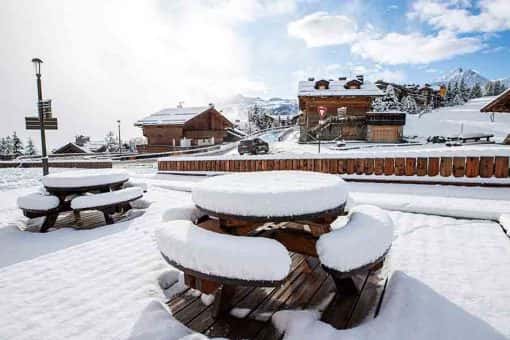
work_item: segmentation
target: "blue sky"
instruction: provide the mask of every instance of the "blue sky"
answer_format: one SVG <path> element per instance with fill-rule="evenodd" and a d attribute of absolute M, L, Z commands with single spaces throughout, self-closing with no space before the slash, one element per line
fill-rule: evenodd
<path fill-rule="evenodd" d="M 49 134 L 49 143 L 55 146 L 79 133 L 99 137 L 116 128 L 116 120 L 121 119 L 126 136 L 141 136 L 140 130 L 132 126 L 136 120 L 161 108 L 174 106 L 181 101 L 186 105 L 200 105 L 220 101 L 239 93 L 254 96 L 295 98 L 298 80 L 310 77 L 335 77 L 363 73 L 367 79 L 422 83 L 435 80 L 442 74 L 458 67 L 471 68 L 490 78 L 510 77 L 510 0 L 409 0 L 405 1 L 347 0 L 340 1 L 298 0 L 1 0 L 0 5 L 0 80 L 0 99 L 4 124 L 0 125 L 0 137 L 17 129 L 19 135 L 37 137 L 36 133 L 23 131 L 23 116 L 35 113 L 35 82 L 30 59 L 36 56 L 43 59 L 43 89 L 45 97 L 53 99 L 55 115 L 60 119 L 60 129 Z"/>

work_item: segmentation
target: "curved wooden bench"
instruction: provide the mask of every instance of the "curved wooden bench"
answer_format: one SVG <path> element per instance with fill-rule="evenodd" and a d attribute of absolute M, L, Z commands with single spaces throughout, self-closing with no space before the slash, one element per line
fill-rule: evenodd
<path fill-rule="evenodd" d="M 156 238 L 158 246 L 163 257 L 169 264 L 177 268 L 193 278 L 192 282 L 187 282 L 188 285 L 207 294 L 215 293 L 216 295 L 213 311 L 215 317 L 229 311 L 231 307 L 231 299 L 234 294 L 236 286 L 271 287 L 280 285 L 286 278 L 290 271 L 291 259 L 285 247 L 272 239 L 235 236 L 209 231 L 199 227 L 187 220 L 174 220 L 156 230 Z"/>
<path fill-rule="evenodd" d="M 131 209 L 129 202 L 136 200 L 143 197 L 142 189 L 138 187 L 129 188 L 103 193 L 81 196 L 74 198 L 71 202 L 71 207 L 74 212 L 78 212 L 88 210 L 97 210 L 102 212 L 104 216 L 106 224 L 113 224 L 112 214 L 119 211 L 124 213 Z"/>
<path fill-rule="evenodd" d="M 18 206 L 26 217 L 31 218 L 46 217 L 40 229 L 41 232 L 46 232 L 49 228 L 53 227 L 57 219 L 59 211 L 59 206 L 60 202 L 58 197 L 51 195 L 47 195 L 40 192 L 35 192 L 30 194 L 18 197 L 17 202 Z"/>
<path fill-rule="evenodd" d="M 317 253 L 322 266 L 333 278 L 337 287 L 337 292 L 342 295 L 351 295 L 359 293 L 351 277 L 355 275 L 380 268 L 391 247 L 393 236 L 393 221 L 386 211 L 374 206 L 361 205 L 352 209 L 348 223 L 344 226 L 321 236 L 316 245 Z"/>

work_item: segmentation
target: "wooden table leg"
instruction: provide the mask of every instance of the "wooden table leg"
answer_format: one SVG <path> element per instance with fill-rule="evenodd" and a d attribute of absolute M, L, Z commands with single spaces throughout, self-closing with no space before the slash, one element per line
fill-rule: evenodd
<path fill-rule="evenodd" d="M 216 293 L 215 300 L 213 306 L 213 317 L 216 318 L 220 316 L 225 315 L 229 312 L 232 307 L 232 299 L 235 293 L 235 286 L 229 285 L 223 285 Z"/>
<path fill-rule="evenodd" d="M 55 225 L 55 223 L 58 217 L 58 212 L 54 213 L 53 213 L 46 216 L 44 221 L 39 231 L 44 233 L 46 232 Z"/>

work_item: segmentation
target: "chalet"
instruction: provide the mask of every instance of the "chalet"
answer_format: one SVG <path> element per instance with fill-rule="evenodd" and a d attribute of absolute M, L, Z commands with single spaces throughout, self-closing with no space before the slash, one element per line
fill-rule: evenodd
<path fill-rule="evenodd" d="M 211 145 L 222 143 L 227 133 L 227 129 L 231 128 L 233 124 L 211 105 L 204 107 L 181 107 L 164 109 L 142 119 L 136 122 L 135 126 L 141 127 L 147 140 L 147 145 L 143 146 L 137 146 L 139 152 L 156 152 L 169 151 L 179 147 L 191 147 Z"/>
<path fill-rule="evenodd" d="M 510 88 L 509 88 L 479 110 L 482 112 L 491 114 L 491 120 L 494 120 L 494 113 L 510 113 Z M 505 139 L 503 143 L 506 144 L 510 144 L 510 133 Z"/>
<path fill-rule="evenodd" d="M 360 140 L 367 140 L 377 142 L 399 142 L 402 137 L 402 127 L 405 123 L 405 114 L 401 113 L 371 112 L 372 100 L 378 96 L 382 96 L 383 92 L 372 83 L 365 81 L 363 76 L 359 75 L 354 80 L 341 77 L 335 80 L 320 80 L 316 81 L 312 78 L 299 82 L 298 93 L 299 107 L 302 114 L 300 118 L 300 142 L 306 142 L 318 139 L 325 140 L 343 139 Z"/>

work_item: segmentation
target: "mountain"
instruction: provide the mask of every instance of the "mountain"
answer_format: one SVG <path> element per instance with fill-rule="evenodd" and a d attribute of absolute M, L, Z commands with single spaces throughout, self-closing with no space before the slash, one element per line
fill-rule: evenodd
<path fill-rule="evenodd" d="M 218 101 L 215 105 L 216 108 L 224 113 L 227 118 L 233 122 L 237 121 L 242 122 L 247 122 L 248 118 L 248 111 L 255 105 L 269 114 L 274 115 L 293 115 L 298 112 L 298 107 L 296 99 L 271 98 L 267 100 L 257 97 L 249 97 L 238 94 L 232 97 Z"/>
<path fill-rule="evenodd" d="M 453 86 L 456 83 L 460 84 L 461 81 L 464 80 L 465 86 L 471 89 L 477 82 L 482 88 L 491 80 L 481 75 L 477 71 L 470 69 L 466 69 L 458 68 L 440 77 L 437 81 L 432 84 L 436 85 L 445 84 L 447 87 L 449 83 Z"/>

